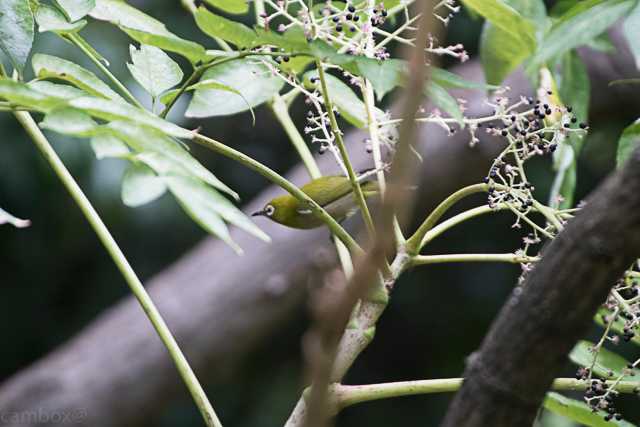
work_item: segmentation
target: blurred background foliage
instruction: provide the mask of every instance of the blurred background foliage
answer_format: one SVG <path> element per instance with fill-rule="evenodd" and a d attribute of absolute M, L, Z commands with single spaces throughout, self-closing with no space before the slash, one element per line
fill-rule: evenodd
<path fill-rule="evenodd" d="M 32 220 L 33 226 L 19 230 L 8 226 L 0 227 L 0 335 L 3 339 L 3 350 L 0 354 L 0 382 L 64 342 L 112 304 L 129 294 L 126 286 L 76 206 L 10 114 L 0 115 L 0 205 L 18 216 Z M 519 276 L 519 266 L 486 264 L 428 266 L 403 276 L 377 330 L 376 339 L 355 364 L 344 382 L 351 384 L 460 376 L 466 356 L 478 347 L 487 328 Z M 120 182 L 125 163 L 115 159 L 96 161 L 87 141 L 50 134 L 56 149 L 93 202 L 143 281 L 164 268 L 204 237 L 206 233 L 186 217 L 174 201 L 166 196 L 144 208 L 126 208 L 120 200 Z M 297 318 L 223 383 L 209 385 L 208 392 L 226 425 L 239 427 L 282 425 L 299 395 L 303 379 L 299 340 L 308 323 L 303 309 Z M 294 166 L 297 156 L 267 109 L 258 109 L 256 125 L 252 128 L 249 114 L 194 122 L 181 122 L 188 127 L 204 126 L 204 132 L 260 160 L 282 173 Z M 365 403 L 345 410 L 338 418 L 339 426 L 437 425 L 445 410 L 450 395 L 429 395 Z M 520 246 L 521 231 L 511 229 L 512 218 L 506 214 L 482 217 L 458 227 L 432 244 L 433 253 L 507 252 Z M 615 140 L 631 118 L 617 110 L 605 117 L 590 117 L 591 133 L 579 158 L 577 201 L 586 195 L 614 166 Z M 127 72 L 129 38 L 106 23 L 93 22 L 82 33 L 111 62 L 114 72 L 142 100 L 146 97 Z M 269 183 L 235 163 L 194 147 L 194 154 L 247 202 Z M 138 1 L 130 2 L 166 23 L 171 31 L 207 45 L 207 40 L 176 0 Z M 146 425 L 173 426 L 200 426 L 202 421 L 187 393 L 167 407 L 154 409 L 159 418 Z M 449 43 L 463 42 L 474 59 L 481 23 L 462 12 L 453 20 L 448 32 Z M 80 53 L 50 34 L 39 34 L 34 51 L 54 54 L 95 69 Z M 532 160 L 529 174 L 543 200 L 552 180 L 549 161 Z M 640 421 L 640 411 L 631 409 L 635 397 L 625 397 L 625 417 L 630 421 Z M 293 112 L 296 123 L 303 124 L 304 106 L 299 102 Z M 173 110 L 171 119 L 180 121 L 185 104 Z M 566 375 L 572 375 L 574 369 L 568 366 Z"/>

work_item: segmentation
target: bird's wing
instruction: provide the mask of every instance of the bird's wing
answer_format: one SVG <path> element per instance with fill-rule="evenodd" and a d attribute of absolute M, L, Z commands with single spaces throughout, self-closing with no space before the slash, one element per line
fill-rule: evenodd
<path fill-rule="evenodd" d="M 321 206 L 324 206 L 352 191 L 349 179 L 344 176 L 326 176 L 317 179 L 303 186 L 301 190 L 305 193 Z"/>

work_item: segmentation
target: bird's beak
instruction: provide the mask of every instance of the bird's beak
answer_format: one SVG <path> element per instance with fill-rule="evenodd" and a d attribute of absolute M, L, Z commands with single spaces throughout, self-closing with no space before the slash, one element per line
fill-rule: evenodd
<path fill-rule="evenodd" d="M 266 214 L 265 210 L 260 210 L 262 211 L 258 211 L 251 214 L 251 216 L 266 216 Z"/>

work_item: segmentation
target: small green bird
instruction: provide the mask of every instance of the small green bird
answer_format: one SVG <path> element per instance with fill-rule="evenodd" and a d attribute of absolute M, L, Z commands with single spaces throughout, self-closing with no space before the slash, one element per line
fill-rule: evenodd
<path fill-rule="evenodd" d="M 342 221 L 355 213 L 358 207 L 349 178 L 344 176 L 326 176 L 313 180 L 301 187 L 301 190 L 322 207 L 337 221 Z M 268 202 L 262 210 L 252 214 L 252 216 L 265 216 L 273 221 L 292 228 L 305 229 L 310 229 L 322 226 L 323 222 L 314 215 L 310 209 L 289 193 L 275 198 Z M 376 181 L 362 182 L 361 187 L 365 197 L 370 197 L 378 194 L 378 185 Z"/>

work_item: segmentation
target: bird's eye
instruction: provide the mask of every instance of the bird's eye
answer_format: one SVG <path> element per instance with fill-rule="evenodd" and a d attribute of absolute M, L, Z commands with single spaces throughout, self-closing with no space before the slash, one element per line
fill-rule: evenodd
<path fill-rule="evenodd" d="M 267 205 L 264 210 L 264 212 L 267 216 L 271 216 L 274 214 L 275 210 L 274 206 L 270 205 Z"/>

